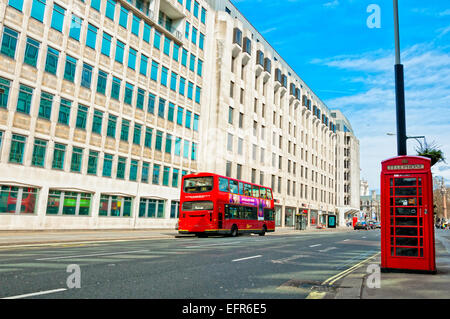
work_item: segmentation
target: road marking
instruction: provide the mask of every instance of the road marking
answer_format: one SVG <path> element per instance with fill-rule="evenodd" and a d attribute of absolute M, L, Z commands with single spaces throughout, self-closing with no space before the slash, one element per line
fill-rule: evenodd
<path fill-rule="evenodd" d="M 16 299 L 25 298 L 29 297 L 42 295 L 54 293 L 64 291 L 68 289 L 66 288 L 61 288 L 59 289 L 49 290 L 45 291 L 41 291 L 39 292 L 26 294 L 14 296 L 2 298 L 3 299 Z"/>
<path fill-rule="evenodd" d="M 102 256 L 116 255 L 125 254 L 138 253 L 143 252 L 147 252 L 150 250 L 140 250 L 136 251 L 127 251 L 123 252 L 105 253 L 90 254 L 84 255 L 78 255 L 66 256 L 54 257 L 50 257 L 35 259 L 36 261 L 51 260 L 66 259 L 83 257 Z"/>
<path fill-rule="evenodd" d="M 311 248 L 320 246 L 323 244 L 317 244 L 313 245 L 308 246 Z"/>
<path fill-rule="evenodd" d="M 336 247 L 329 247 L 322 250 L 319 250 L 319 252 L 327 252 L 338 248 Z"/>
<path fill-rule="evenodd" d="M 342 240 L 345 242 L 351 240 L 349 239 L 344 239 L 346 240 Z"/>
<path fill-rule="evenodd" d="M 226 245 L 230 245 L 238 243 L 240 243 L 240 241 L 234 241 L 232 242 L 227 243 L 225 242 L 226 243 L 209 244 L 201 245 L 191 246 L 187 246 L 184 248 L 198 248 L 202 247 L 217 246 Z"/>
<path fill-rule="evenodd" d="M 252 256 L 238 259 L 231 260 L 233 261 L 231 262 L 235 262 L 245 260 L 256 258 L 262 257 L 262 255 L 255 255 L 257 256 Z"/>
<path fill-rule="evenodd" d="M 321 292 L 313 291 L 305 298 L 308 299 L 323 299 L 325 297 L 326 293 L 327 292 Z"/>

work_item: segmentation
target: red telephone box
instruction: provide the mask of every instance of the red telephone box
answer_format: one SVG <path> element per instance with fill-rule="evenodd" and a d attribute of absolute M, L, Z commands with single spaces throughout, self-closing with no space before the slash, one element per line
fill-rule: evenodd
<path fill-rule="evenodd" d="M 433 200 L 431 167 L 429 158 L 414 156 L 401 156 L 382 161 L 381 187 L 381 272 L 391 271 L 436 273 L 435 258 L 435 249 L 433 215 Z"/>

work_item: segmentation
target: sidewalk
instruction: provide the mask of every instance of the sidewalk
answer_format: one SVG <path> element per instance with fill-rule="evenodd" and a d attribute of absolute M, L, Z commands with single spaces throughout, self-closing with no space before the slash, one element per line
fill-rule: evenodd
<path fill-rule="evenodd" d="M 192 235 L 179 235 L 177 230 L 173 229 L 140 229 L 138 230 L 52 230 L 26 231 L 22 230 L 18 231 L 0 231 L 0 247 L 12 246 L 37 245 L 63 243 L 74 243 L 96 241 L 140 240 L 157 239 L 168 239 L 178 237 L 188 237 Z M 324 229 L 319 229 L 295 230 L 292 228 L 276 228 L 276 231 L 272 233 L 266 233 L 266 236 L 287 235 L 300 235 L 305 233 L 320 232 L 345 231 L 351 231 L 351 228 Z"/>
<path fill-rule="evenodd" d="M 364 264 L 353 272 L 342 279 L 338 284 L 337 292 L 329 294 L 324 298 L 331 299 L 431 299 L 450 299 L 450 230 L 435 230 L 436 263 L 437 275 L 425 274 L 395 273 L 381 273 L 380 288 L 369 288 L 371 281 L 368 280 L 370 275 L 367 268 L 370 264 L 381 265 L 381 260 L 380 255 Z"/>

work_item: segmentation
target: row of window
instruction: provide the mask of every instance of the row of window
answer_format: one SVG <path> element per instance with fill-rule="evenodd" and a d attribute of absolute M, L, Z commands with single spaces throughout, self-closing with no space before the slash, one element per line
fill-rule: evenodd
<path fill-rule="evenodd" d="M 179 106 L 177 107 L 171 102 L 167 103 L 165 99 L 159 98 L 158 109 L 158 117 L 165 118 L 172 122 L 176 121 L 178 125 L 198 131 L 199 127 L 199 115 L 183 108 Z M 102 134 L 103 128 L 104 113 L 96 108 L 89 119 L 89 107 L 78 103 L 76 110 L 76 118 L 75 127 L 79 129 L 86 130 L 88 121 L 91 120 L 91 129 L 93 133 Z M 34 89 L 26 85 L 20 84 L 16 110 L 21 113 L 30 114 Z M 54 102 L 54 95 L 50 93 L 42 91 L 40 96 L 38 117 L 49 120 L 50 121 Z M 57 120 L 59 124 L 69 125 L 72 106 L 72 101 L 60 97 L 58 118 Z M 11 81 L 0 77 L 0 107 L 7 107 L 10 91 Z M 106 135 L 115 139 L 116 136 L 118 117 L 109 113 L 108 117 Z M 130 129 L 130 121 L 126 119 L 122 119 L 122 124 L 120 134 L 120 139 L 124 141 L 129 141 Z M 134 123 L 134 131 L 132 139 L 134 144 L 141 145 L 141 133 L 143 130 L 143 124 Z M 149 93 L 148 110 L 151 113 L 155 113 L 156 95 Z M 138 108 L 143 108 L 146 93 L 139 89 L 137 103 Z M 151 147 L 151 140 L 146 135 L 145 144 L 146 147 Z M 151 130 L 150 128 L 146 128 L 146 131 Z"/>
<path fill-rule="evenodd" d="M 73 146 L 71 150 L 70 171 L 77 173 L 85 173 L 97 176 L 99 173 L 99 164 L 102 159 L 103 164 L 101 172 L 101 176 L 106 177 L 112 177 L 113 165 L 116 165 L 116 179 L 125 179 L 128 164 L 129 168 L 128 180 L 149 183 L 151 164 L 147 162 L 141 162 L 137 160 L 105 153 L 101 154 L 100 152 L 92 150 L 86 150 L 82 148 Z M 57 170 L 64 170 L 68 151 L 68 146 L 60 143 L 49 143 L 49 141 L 35 138 L 34 140 L 31 161 L 31 165 L 37 167 L 46 167 L 47 150 L 52 150 L 52 155 L 51 168 Z M 178 187 L 180 175 L 183 176 L 187 173 L 186 171 L 157 164 L 153 164 L 152 179 L 152 184 L 165 186 Z M 9 156 L 9 163 L 23 164 L 27 139 L 24 135 L 12 134 Z M 192 160 L 196 160 L 197 144 L 180 138 L 176 138 L 174 147 L 176 155 L 181 155 L 181 146 L 183 143 L 183 158 L 189 159 L 189 152 Z M 172 136 L 167 133 L 165 149 L 167 153 L 172 152 Z M 157 147 L 162 147 L 162 132 L 157 131 L 156 141 Z M 2 147 L 3 133 L 0 130 L 0 152 Z M 83 169 L 83 160 L 87 160 L 87 164 L 85 169 Z M 173 181 L 169 184 L 170 175 Z M 140 179 L 138 174 L 140 170 Z"/>
<path fill-rule="evenodd" d="M 92 206 L 93 193 L 63 191 L 55 189 L 50 189 L 46 206 L 46 215 L 61 216 L 92 216 L 93 204 Z M 36 188 L 18 187 L 6 185 L 0 185 L 0 214 L 35 214 L 37 210 L 37 202 L 39 190 Z M 98 216 L 103 217 L 132 217 L 133 205 L 133 197 L 100 194 L 100 201 L 98 209 Z M 161 219 L 166 218 L 165 213 L 165 207 L 167 200 L 144 198 L 139 198 L 139 212 L 138 216 L 141 218 L 157 218 Z M 179 217 L 179 201 L 171 201 L 170 216 L 171 220 Z"/>
<path fill-rule="evenodd" d="M 146 77 L 150 67 L 150 79 L 155 81 L 159 81 L 163 86 L 167 87 L 183 96 L 187 96 L 188 100 L 193 100 L 199 104 L 201 100 L 201 88 L 183 77 L 174 72 L 170 72 L 168 68 L 153 60 L 149 67 L 149 60 L 145 55 L 141 54 L 140 73 Z M 18 33 L 12 29 L 4 27 L 3 37 L 0 52 L 14 59 L 18 40 Z M 27 39 L 24 57 L 24 63 L 36 67 L 41 43 L 29 37 Z M 60 52 L 52 47 L 48 47 L 44 70 L 51 74 L 56 75 L 60 57 Z M 63 73 L 63 78 L 68 81 L 75 82 L 78 60 L 70 55 L 66 55 Z M 82 63 L 82 68 L 80 84 L 83 88 L 91 89 L 94 69 L 94 67 L 86 63 Z M 109 76 L 107 72 L 99 70 L 97 81 L 97 92 L 105 95 Z M 120 99 L 122 80 L 113 76 L 111 86 L 111 98 L 116 100 Z M 126 82 L 125 87 L 125 91 L 123 99 L 126 104 L 131 104 L 133 100 L 134 85 L 130 83 Z M 197 75 L 202 75 L 203 62 L 192 54 L 190 55 L 190 68 L 193 72 L 197 64 Z M 130 51 L 128 63 L 132 69 L 136 69 L 136 61 L 137 51 Z M 183 48 L 182 64 L 187 64 L 187 52 Z M 137 100 L 137 107 L 143 108 L 143 103 Z M 138 88 L 138 93 L 143 90 Z M 116 60 L 117 58 L 117 49 L 116 51 Z M 123 59 L 123 50 L 121 54 Z"/>

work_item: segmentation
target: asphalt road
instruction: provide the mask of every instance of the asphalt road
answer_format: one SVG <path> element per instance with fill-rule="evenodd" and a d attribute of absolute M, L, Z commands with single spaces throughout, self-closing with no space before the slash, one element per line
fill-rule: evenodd
<path fill-rule="evenodd" d="M 105 243 L 67 244 L 21 248 L 0 248 L 0 298 L 56 298 L 60 299 L 83 298 L 116 298 L 120 299 L 137 298 L 190 299 L 238 299 L 291 298 L 302 299 L 308 297 L 312 286 L 319 285 L 328 279 L 379 252 L 380 230 L 365 231 L 310 233 L 301 233 L 297 235 L 241 236 L 236 238 L 220 237 L 199 238 L 193 237 L 115 242 Z"/>

